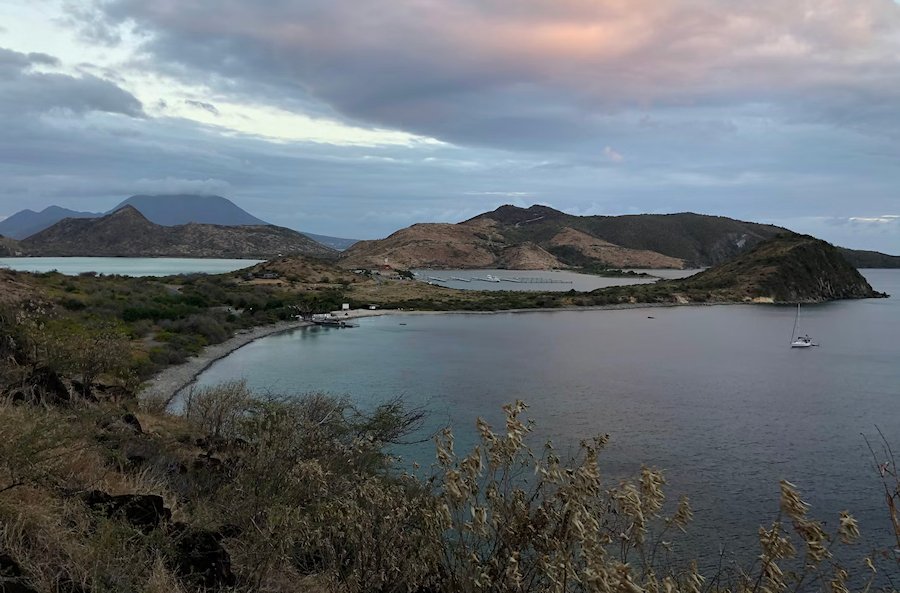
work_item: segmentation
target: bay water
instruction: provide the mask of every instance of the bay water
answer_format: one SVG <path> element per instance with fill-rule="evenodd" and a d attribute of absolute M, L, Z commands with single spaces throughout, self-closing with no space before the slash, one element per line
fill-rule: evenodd
<path fill-rule="evenodd" d="M 537 421 L 534 444 L 551 438 L 559 452 L 575 452 L 580 439 L 608 433 L 612 440 L 601 458 L 601 469 L 613 485 L 620 477 L 636 475 L 643 464 L 665 470 L 669 497 L 690 496 L 697 516 L 687 538 L 693 548 L 714 555 L 721 548 L 745 560 L 757 554 L 756 530 L 778 515 L 779 479 L 790 479 L 812 505 L 811 514 L 835 529 L 839 511 L 849 509 L 856 515 L 869 544 L 888 545 L 891 539 L 883 491 L 866 438 L 875 446 L 877 462 L 886 461 L 879 442 L 879 430 L 900 451 L 900 270 L 863 270 L 873 287 L 895 297 L 803 306 L 799 324 L 821 346 L 804 350 L 788 348 L 797 308 L 771 305 L 735 305 L 521 313 L 412 315 L 364 318 L 355 329 L 307 328 L 258 340 L 217 362 L 198 379 L 201 386 L 243 378 L 256 390 L 296 394 L 319 391 L 347 396 L 365 408 L 397 396 L 430 412 L 424 436 L 450 423 L 460 451 L 475 443 L 474 419 L 479 416 L 502 428 L 500 405 L 520 398 L 530 405 L 529 416 Z M 432 463 L 433 446 L 419 444 L 399 450 L 407 462 Z"/>

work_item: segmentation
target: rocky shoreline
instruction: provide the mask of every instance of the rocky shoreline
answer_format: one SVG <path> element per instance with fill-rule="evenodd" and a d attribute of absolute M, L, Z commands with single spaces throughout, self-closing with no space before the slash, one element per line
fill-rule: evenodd
<path fill-rule="evenodd" d="M 313 324 L 305 321 L 286 321 L 271 325 L 261 326 L 238 332 L 231 338 L 221 343 L 204 348 L 198 355 L 181 364 L 165 368 L 148 381 L 140 393 L 140 397 L 147 400 L 163 401 L 168 405 L 179 392 L 192 384 L 202 372 L 209 368 L 213 363 L 240 348 L 260 338 L 292 330 Z"/>

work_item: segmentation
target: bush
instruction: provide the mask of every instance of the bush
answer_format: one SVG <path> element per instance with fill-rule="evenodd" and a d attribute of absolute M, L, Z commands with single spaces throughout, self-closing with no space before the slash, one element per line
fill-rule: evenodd
<path fill-rule="evenodd" d="M 244 380 L 219 384 L 214 387 L 191 389 L 185 398 L 183 412 L 185 418 L 205 434 L 217 438 L 226 438 L 233 439 L 239 436 L 239 427 L 244 417 L 250 410 L 255 401 Z"/>

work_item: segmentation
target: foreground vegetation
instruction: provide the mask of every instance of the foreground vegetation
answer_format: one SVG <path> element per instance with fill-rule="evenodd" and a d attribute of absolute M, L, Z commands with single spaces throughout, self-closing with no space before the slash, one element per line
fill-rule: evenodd
<path fill-rule="evenodd" d="M 344 399 L 317 394 L 288 398 L 253 394 L 238 382 L 190 393 L 178 417 L 167 412 L 163 402 L 140 401 L 109 350 L 94 345 L 105 340 L 127 352 L 119 330 L 20 310 L 28 324 L 4 316 L 0 344 L 0 586 L 5 591 L 163 592 L 224 591 L 562 592 L 871 590 L 896 588 L 900 558 L 893 549 L 874 554 L 861 544 L 856 522 L 848 512 L 829 519 L 835 530 L 812 518 L 794 486 L 782 482 L 781 517 L 759 531 L 760 558 L 751 566 L 726 566 L 705 575 L 696 563 L 670 555 L 669 544 L 692 520 L 689 501 L 667 499 L 663 472 L 647 467 L 634 480 L 613 484 L 602 481 L 600 467 L 606 436 L 584 442 L 575 458 L 563 459 L 548 445 L 533 451 L 529 444 L 530 424 L 520 401 L 505 407 L 505 425 L 495 428 L 478 419 L 479 446 L 458 453 L 449 428 L 436 435 L 435 465 L 409 472 L 388 454 L 391 444 L 411 438 L 423 417 L 396 400 L 363 412 Z M 886 516 L 900 535 L 894 504 L 900 497 L 896 466 L 882 467 L 889 507 Z M 65 322 L 72 335 L 39 329 Z"/>
<path fill-rule="evenodd" d="M 505 426 L 496 429 L 479 420 L 480 444 L 470 452 L 456 453 L 450 430 L 437 435 L 436 462 L 423 480 L 394 466 L 384 447 L 408 435 L 421 417 L 393 401 L 364 414 L 344 400 L 318 395 L 287 399 L 253 396 L 239 383 L 192 393 L 180 418 L 131 401 L 72 402 L 64 406 L 0 405 L 0 562 L 6 583 L 17 591 L 430 591 L 440 592 L 511 591 L 834 591 L 888 589 L 899 572 L 895 553 L 865 556 L 854 518 L 843 512 L 832 532 L 811 517 L 794 486 L 782 482 L 781 518 L 759 531 L 760 559 L 751 567 L 728 567 L 704 576 L 695 562 L 678 563 L 668 554 L 669 542 L 690 525 L 692 514 L 689 501 L 667 502 L 663 473 L 646 467 L 635 480 L 612 485 L 603 482 L 599 469 L 605 437 L 583 443 L 578 457 L 563 461 L 550 446 L 535 452 L 528 447 L 529 426 L 521 402 L 507 406 Z M 841 565 L 834 557 L 846 558 L 848 549 L 855 560 Z"/>
<path fill-rule="evenodd" d="M 100 367 L 102 372 L 121 378 L 128 377 L 132 387 L 168 365 L 182 362 L 206 346 L 223 342 L 239 330 L 290 319 L 295 316 L 332 310 L 340 306 L 342 296 L 339 285 L 307 285 L 298 290 L 243 281 L 238 274 L 177 276 L 163 279 L 97 275 L 89 273 L 74 277 L 54 272 L 39 274 L 5 271 L 0 290 L 0 313 L 10 326 L 12 338 L 32 345 L 31 357 L 36 365 L 52 372 L 71 373 L 85 364 L 84 357 L 108 358 Z M 25 287 L 19 294 L 9 295 L 13 283 Z M 86 342 L 93 346 L 87 350 L 81 348 Z"/>

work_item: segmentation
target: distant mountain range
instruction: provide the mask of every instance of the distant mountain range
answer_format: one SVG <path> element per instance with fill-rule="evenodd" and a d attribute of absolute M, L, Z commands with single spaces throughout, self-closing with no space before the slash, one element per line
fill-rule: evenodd
<path fill-rule="evenodd" d="M 457 224 L 415 224 L 378 241 L 355 241 L 299 232 L 268 224 L 220 196 L 171 195 L 167 196 L 132 196 L 105 214 L 74 211 L 52 205 L 39 213 L 25 209 L 0 223 L 0 255 L 103 255 L 223 257 L 267 257 L 289 253 L 334 257 L 334 250 L 344 249 L 339 262 L 346 268 L 375 268 L 386 264 L 395 268 L 488 268 L 533 269 L 567 268 L 591 271 L 603 268 L 674 268 L 714 266 L 743 253 L 763 241 L 790 231 L 780 227 L 692 213 L 613 216 L 573 216 L 539 204 L 526 208 L 506 205 Z M 874 252 L 839 248 L 842 255 L 855 267 L 900 267 L 900 257 Z M 128 221 L 130 232 L 144 232 L 146 237 L 130 236 L 113 228 Z M 138 222 L 131 212 L 127 218 L 111 216 L 126 209 L 141 215 Z"/>
<path fill-rule="evenodd" d="M 132 257 L 207 257 L 268 259 L 284 255 L 302 255 L 332 258 L 337 256 L 336 251 L 315 241 L 296 231 L 272 225 L 249 225 L 233 226 L 191 223 L 183 225 L 166 226 L 153 223 L 133 206 L 127 205 L 99 218 L 67 218 L 19 242 L 19 247 L 24 253 L 34 256 L 109 256 Z"/>
<path fill-rule="evenodd" d="M 130 197 L 105 213 L 75 211 L 57 206 L 50 206 L 39 212 L 28 209 L 16 213 L 0 222 L 0 235 L 19 240 L 27 238 L 67 218 L 97 218 L 114 212 L 126 206 L 133 206 L 150 221 L 158 225 L 171 226 L 195 223 L 229 226 L 266 225 L 271 224 L 252 215 L 222 196 L 180 194 L 176 195 L 138 195 Z M 342 250 L 353 244 L 355 240 L 305 233 L 301 233 L 333 249 Z"/>
<path fill-rule="evenodd" d="M 341 254 L 341 264 L 346 267 L 369 268 L 387 265 L 397 268 L 491 268 L 528 269 L 569 268 L 582 269 L 617 268 L 669 268 L 704 267 L 716 265 L 747 251 L 761 242 L 791 231 L 775 226 L 691 213 L 658 215 L 652 214 L 617 216 L 573 216 L 545 206 L 536 205 L 526 208 L 506 205 L 457 224 L 417 224 L 397 232 L 382 240 L 358 242 Z M 854 265 L 873 263 L 887 267 L 900 267 L 900 257 L 844 249 L 843 253 Z"/>
<path fill-rule="evenodd" d="M 76 211 L 54 205 L 46 208 L 40 212 L 36 212 L 30 209 L 26 209 L 19 211 L 0 222 L 0 235 L 13 239 L 21 240 L 50 226 L 66 218 L 93 218 L 102 215 L 97 213 Z"/>

